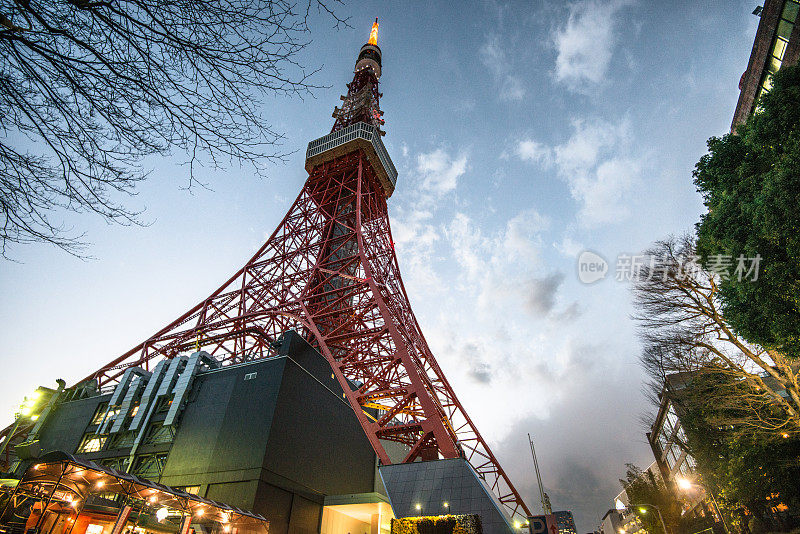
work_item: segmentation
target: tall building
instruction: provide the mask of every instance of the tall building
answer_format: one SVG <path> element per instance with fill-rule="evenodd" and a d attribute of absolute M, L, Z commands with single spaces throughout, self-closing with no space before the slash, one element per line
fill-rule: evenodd
<path fill-rule="evenodd" d="M 555 517 L 559 534 L 577 534 L 573 515 L 571 511 L 554 511 L 553 514 Z"/>
<path fill-rule="evenodd" d="M 756 109 L 758 98 L 772 87 L 771 76 L 783 65 L 794 65 L 800 58 L 800 26 L 797 22 L 800 0 L 765 0 L 763 7 L 756 8 L 754 14 L 761 16 L 747 68 L 743 74 L 739 83 L 740 94 L 732 122 L 732 129 L 744 122 L 751 113 Z"/>
<path fill-rule="evenodd" d="M 660 476 L 666 481 L 671 482 L 680 477 L 690 477 L 697 463 L 688 452 L 686 435 L 681 423 L 679 413 L 680 409 L 677 401 L 680 390 L 684 388 L 687 382 L 692 376 L 688 373 L 676 373 L 667 376 L 662 390 L 659 395 L 660 403 L 658 411 L 650 430 L 646 435 L 654 455 Z"/>
<path fill-rule="evenodd" d="M 412 311 L 400 275 L 389 223 L 387 201 L 396 186 L 397 172 L 382 142 L 383 111 L 379 110 L 382 53 L 377 44 L 377 19 L 367 43 L 362 46 L 330 133 L 309 143 L 306 155 L 307 181 L 278 228 L 245 266 L 208 297 L 137 346 L 62 392 L 55 407 L 15 450 L 19 454 L 18 474 L 48 451 L 60 450 L 119 472 L 128 472 L 203 498 L 243 508 L 266 517 L 272 533 L 381 534 L 389 517 L 450 514 L 479 514 L 486 534 L 507 534 L 524 523 L 530 512 L 460 403 L 431 352 Z"/>
<path fill-rule="evenodd" d="M 660 405 L 651 429 L 646 435 L 655 459 L 654 466 L 667 486 L 674 494 L 677 500 L 683 503 L 684 513 L 694 517 L 707 517 L 721 523 L 723 519 L 716 504 L 714 496 L 699 482 L 696 470 L 696 462 L 689 452 L 686 433 L 681 422 L 683 411 L 680 401 L 682 391 L 693 377 L 689 371 L 667 375 L 663 388 L 659 395 Z"/>

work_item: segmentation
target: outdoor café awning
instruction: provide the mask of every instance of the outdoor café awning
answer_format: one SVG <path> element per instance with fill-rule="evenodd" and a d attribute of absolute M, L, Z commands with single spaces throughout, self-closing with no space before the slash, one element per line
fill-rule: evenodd
<path fill-rule="evenodd" d="M 167 508 L 170 512 L 192 517 L 192 524 L 217 524 L 226 526 L 225 531 L 267 533 L 268 522 L 263 516 L 223 503 L 210 500 L 126 473 L 122 473 L 115 470 L 64 452 L 57 451 L 46 454 L 28 468 L 15 489 L 14 493 L 42 499 L 46 508 L 51 503 L 71 507 L 77 511 L 81 510 L 87 499 L 94 495 L 121 495 L 129 502 L 158 509 Z"/>

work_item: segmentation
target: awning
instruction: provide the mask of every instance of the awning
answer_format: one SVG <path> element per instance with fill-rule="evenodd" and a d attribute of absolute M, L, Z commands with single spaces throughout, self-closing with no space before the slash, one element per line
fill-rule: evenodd
<path fill-rule="evenodd" d="M 142 505 L 157 508 L 165 507 L 194 518 L 192 522 L 200 524 L 215 523 L 231 526 L 239 531 L 267 532 L 268 521 L 262 516 L 224 503 L 217 502 L 126 473 L 122 473 L 91 461 L 79 458 L 65 452 L 55 451 L 44 455 L 28 468 L 16 488 L 15 493 L 59 503 L 79 510 L 90 496 L 115 494 L 124 496 L 131 502 L 138 502 Z"/>

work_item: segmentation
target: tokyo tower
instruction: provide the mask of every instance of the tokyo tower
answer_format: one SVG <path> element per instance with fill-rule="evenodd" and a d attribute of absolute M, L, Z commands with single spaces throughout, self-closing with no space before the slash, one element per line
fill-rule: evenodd
<path fill-rule="evenodd" d="M 397 172 L 381 140 L 384 113 L 379 108 L 382 53 L 377 44 L 378 24 L 376 20 L 367 43 L 361 48 L 347 93 L 334 111 L 332 132 L 309 143 L 306 158 L 307 181 L 276 230 L 250 260 L 208 297 L 137 346 L 86 377 L 102 387 L 118 383 L 127 368 L 152 369 L 156 362 L 202 348 L 225 366 L 274 356 L 279 337 L 290 329 L 298 333 L 326 358 L 378 458 L 384 466 L 392 463 L 383 443 L 396 441 L 407 451 L 403 463 L 464 457 L 512 516 L 531 514 L 458 399 L 433 355 L 414 316 L 401 278 L 386 205 L 396 186 Z"/>

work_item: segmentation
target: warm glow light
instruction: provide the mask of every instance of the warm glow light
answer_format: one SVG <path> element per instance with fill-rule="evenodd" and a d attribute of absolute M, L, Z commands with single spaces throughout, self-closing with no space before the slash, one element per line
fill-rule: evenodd
<path fill-rule="evenodd" d="M 100 480 L 94 485 L 98 488 L 102 488 L 105 484 L 105 481 L 101 480 Z"/>
<path fill-rule="evenodd" d="M 420 505 L 419 503 L 415 505 L 416 510 L 421 510 L 421 503 Z"/>
<path fill-rule="evenodd" d="M 39 416 L 40 415 L 34 415 L 29 418 L 33 421 L 34 421 L 38 420 Z"/>
<path fill-rule="evenodd" d="M 70 503 L 73 508 L 77 508 L 77 507 L 79 503 L 79 501 L 74 501 Z"/>
<path fill-rule="evenodd" d="M 157 500 L 155 495 L 151 495 L 149 498 L 149 502 L 151 503 L 155 503 L 156 501 Z"/>
<path fill-rule="evenodd" d="M 647 512 L 646 508 L 642 507 L 641 508 L 640 506 L 639 511 L 642 514 L 646 514 Z"/>
<path fill-rule="evenodd" d="M 375 45 L 377 46 L 377 42 L 378 30 L 379 25 L 377 19 L 377 17 L 375 21 L 373 24 L 368 41 L 368 44 Z"/>
<path fill-rule="evenodd" d="M 788 433 L 783 433 L 782 436 L 784 439 L 789 437 Z"/>
<path fill-rule="evenodd" d="M 33 466 L 33 469 L 36 470 L 40 469 L 41 465 L 42 464 L 37 464 Z"/>
<path fill-rule="evenodd" d="M 230 525 L 224 525 L 223 530 L 225 532 L 230 532 Z"/>
<path fill-rule="evenodd" d="M 160 507 L 156 512 L 156 518 L 159 522 L 163 522 L 166 518 L 168 514 L 168 509 L 165 507 Z"/>
<path fill-rule="evenodd" d="M 692 488 L 692 484 L 688 479 L 680 477 L 676 477 L 676 481 L 678 488 L 683 490 L 687 490 Z"/>
<path fill-rule="evenodd" d="M 449 503 L 448 502 L 444 502 L 443 505 L 445 507 L 449 507 Z"/>
<path fill-rule="evenodd" d="M 204 514 L 204 510 L 203 509 L 199 509 L 196 511 L 196 515 L 198 516 L 202 516 Z"/>

